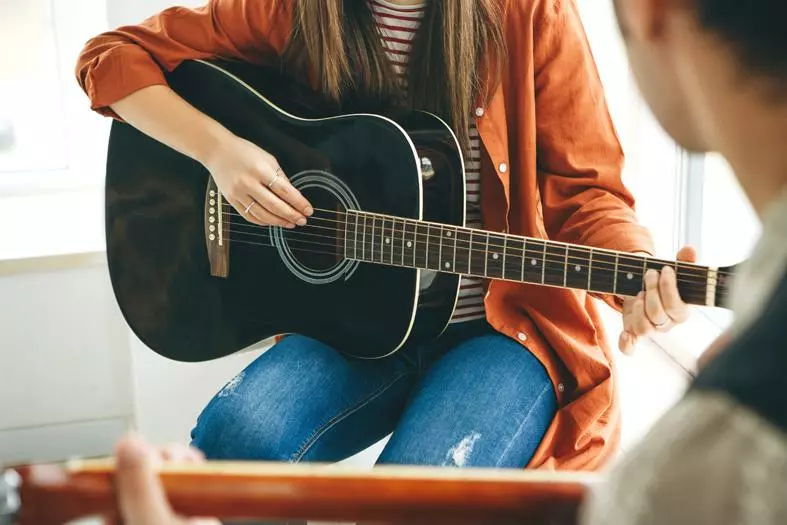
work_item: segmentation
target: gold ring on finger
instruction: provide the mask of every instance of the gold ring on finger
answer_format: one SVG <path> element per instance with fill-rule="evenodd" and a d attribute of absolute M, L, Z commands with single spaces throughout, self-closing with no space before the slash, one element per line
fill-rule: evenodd
<path fill-rule="evenodd" d="M 280 166 L 276 171 L 275 175 L 268 185 L 268 188 L 271 189 L 278 179 L 282 171 Z"/>

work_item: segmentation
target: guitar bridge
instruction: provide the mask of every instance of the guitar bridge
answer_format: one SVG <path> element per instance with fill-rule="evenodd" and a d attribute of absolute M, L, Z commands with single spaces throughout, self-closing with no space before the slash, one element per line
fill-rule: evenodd
<path fill-rule="evenodd" d="M 206 191 L 204 211 L 204 227 L 206 244 L 210 266 L 211 276 L 227 278 L 229 273 L 229 217 L 230 205 L 224 201 L 223 197 L 213 179 L 209 177 Z"/>

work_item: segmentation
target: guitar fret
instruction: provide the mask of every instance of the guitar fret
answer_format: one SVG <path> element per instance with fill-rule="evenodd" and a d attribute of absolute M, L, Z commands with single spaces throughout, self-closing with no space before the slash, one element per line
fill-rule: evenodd
<path fill-rule="evenodd" d="M 396 222 L 396 218 L 392 219 L 391 237 L 390 244 L 391 249 L 390 258 L 390 264 L 393 265 L 394 263 L 394 250 L 395 244 Z"/>
<path fill-rule="evenodd" d="M 483 258 L 484 275 L 486 270 L 486 261 L 485 250 L 481 247 L 485 245 L 480 241 L 476 239 L 477 235 L 471 229 L 470 238 L 471 239 L 469 252 L 470 264 L 470 271 L 467 273 L 477 276 L 481 276 L 482 272 L 481 271 L 482 263 L 480 259 Z"/>
<path fill-rule="evenodd" d="M 472 254 L 471 248 L 472 238 L 472 230 L 468 230 L 463 228 L 464 229 L 458 229 L 456 235 L 456 256 L 455 269 L 457 273 L 466 274 L 472 274 L 471 268 Z"/>
<path fill-rule="evenodd" d="M 364 219 L 363 221 L 364 223 L 362 241 L 362 260 L 366 260 L 365 252 L 366 254 L 366 237 L 367 217 L 368 216 L 364 215 Z"/>
<path fill-rule="evenodd" d="M 578 289 L 587 289 L 587 284 L 589 281 L 589 263 L 588 259 L 589 249 L 578 246 L 568 246 L 566 249 L 568 262 L 566 271 L 565 286 Z"/>
<path fill-rule="evenodd" d="M 440 226 L 440 240 L 438 250 L 438 267 L 442 266 L 443 262 L 442 256 L 443 238 L 443 226 Z"/>
<path fill-rule="evenodd" d="M 506 266 L 507 252 L 508 236 L 506 236 L 505 238 L 504 236 L 503 252 L 502 256 L 503 260 L 502 265 L 502 273 L 501 277 L 505 280 L 506 272 Z"/>
<path fill-rule="evenodd" d="M 375 248 L 376 226 L 376 216 L 372 215 L 372 219 L 371 242 L 371 254 L 370 259 L 373 263 L 375 260 L 374 256 Z"/>
<path fill-rule="evenodd" d="M 353 258 L 357 260 L 358 258 L 357 248 L 358 238 L 359 215 L 357 212 L 355 215 L 355 222 L 354 243 L 354 256 Z"/>
<path fill-rule="evenodd" d="M 458 233 L 458 229 L 454 229 L 453 234 L 454 242 L 453 255 L 452 266 L 452 270 L 457 273 L 456 256 L 457 241 Z"/>
<path fill-rule="evenodd" d="M 547 247 L 547 243 L 545 242 L 543 246 L 542 260 L 541 277 L 541 283 L 544 284 L 545 282 L 546 260 Z"/>
<path fill-rule="evenodd" d="M 429 225 L 426 225 L 426 236 L 425 255 L 425 259 L 424 268 L 428 269 L 429 267 L 429 250 L 430 244 L 429 240 L 430 234 L 430 229 Z"/>
<path fill-rule="evenodd" d="M 405 244 L 408 251 L 409 249 L 412 253 L 407 255 L 411 255 L 411 262 L 410 266 L 415 268 L 415 255 L 416 249 L 415 240 L 415 236 L 417 229 L 417 224 L 411 221 L 407 221 L 405 227 L 405 234 L 406 240 Z M 403 263 L 404 261 L 404 255 L 403 257 Z"/>
<path fill-rule="evenodd" d="M 488 270 L 487 272 L 488 265 L 488 261 L 489 239 L 489 235 L 487 232 L 486 237 L 485 253 L 484 260 L 484 276 L 488 278 Z"/>
<path fill-rule="evenodd" d="M 542 282 L 543 278 L 543 265 L 538 261 L 543 261 L 545 246 L 544 241 L 536 239 L 530 239 L 525 242 L 523 272 L 523 282 L 536 283 Z"/>
<path fill-rule="evenodd" d="M 592 269 L 593 263 L 593 258 L 594 252 L 592 248 L 590 248 L 589 251 L 590 254 L 588 266 L 588 278 L 586 290 L 590 290 L 592 289 L 591 284 L 591 276 L 593 268 Z"/>
<path fill-rule="evenodd" d="M 522 244 L 521 266 L 520 279 L 521 282 L 525 282 L 525 271 L 527 255 L 527 242 L 524 238 Z"/>
<path fill-rule="evenodd" d="M 405 247 L 406 231 L 407 221 L 403 220 L 402 228 L 401 251 L 401 266 L 405 267 Z"/>
<path fill-rule="evenodd" d="M 385 261 L 385 252 L 386 246 L 389 246 L 390 240 L 387 235 L 386 228 L 386 219 L 384 216 L 381 220 L 380 243 L 380 261 L 381 263 Z"/>
<path fill-rule="evenodd" d="M 344 257 L 349 259 L 349 224 L 350 220 L 349 213 L 346 213 L 344 221 L 345 221 L 344 236 Z"/>
<path fill-rule="evenodd" d="M 491 235 L 487 234 L 487 276 L 494 278 L 504 278 L 504 268 L 502 254 L 505 249 L 506 236 L 502 237 L 495 235 Z"/>
<path fill-rule="evenodd" d="M 565 247 L 564 274 L 563 277 L 563 286 L 565 287 L 567 285 L 567 281 L 569 262 L 568 264 L 569 256 L 569 247 L 567 244 Z"/>
<path fill-rule="evenodd" d="M 503 275 L 505 279 L 516 281 L 522 281 L 524 254 L 525 247 L 524 240 L 521 241 L 514 237 L 507 239 L 505 247 Z M 521 242 L 521 249 L 516 245 Z"/>
<path fill-rule="evenodd" d="M 618 267 L 619 265 L 619 256 L 615 255 L 614 275 L 613 278 L 613 294 L 617 294 Z"/>
<path fill-rule="evenodd" d="M 590 284 L 588 289 L 594 292 L 606 293 L 612 293 L 616 289 L 615 272 L 615 265 L 617 257 L 614 253 L 603 251 L 593 251 L 591 255 L 593 263 L 589 271 L 590 277 Z"/>
<path fill-rule="evenodd" d="M 565 282 L 567 277 L 567 248 L 561 244 L 554 243 L 550 241 L 545 245 L 544 275 L 543 284 L 555 286 L 565 286 Z"/>
<path fill-rule="evenodd" d="M 643 288 L 644 274 L 638 275 L 639 270 L 634 270 L 635 267 L 626 260 L 630 257 L 635 264 L 639 261 L 638 256 L 625 256 L 624 254 L 623 267 L 622 272 L 620 266 L 616 266 L 617 271 L 615 281 L 614 293 L 618 295 L 627 296 L 636 296 L 639 291 Z M 619 253 L 616 257 L 616 263 L 620 261 L 621 256 Z"/>

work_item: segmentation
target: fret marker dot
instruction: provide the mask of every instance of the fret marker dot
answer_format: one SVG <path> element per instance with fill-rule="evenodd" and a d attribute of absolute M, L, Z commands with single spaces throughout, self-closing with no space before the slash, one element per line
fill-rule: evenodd
<path fill-rule="evenodd" d="M 575 271 L 579 272 L 581 271 L 581 267 L 580 265 L 576 265 L 575 267 Z"/>
<path fill-rule="evenodd" d="M 209 230 L 210 232 L 214 232 L 216 228 L 215 225 L 210 225 Z"/>
<path fill-rule="evenodd" d="M 627 276 L 626 276 L 628 280 L 632 280 L 634 276 L 633 273 L 628 273 Z"/>
<path fill-rule="evenodd" d="M 210 196 L 213 197 L 215 196 L 215 191 L 211 190 L 209 193 Z"/>
<path fill-rule="evenodd" d="M 211 206 L 214 206 L 215 204 L 215 199 L 210 199 L 210 201 L 209 202 Z"/>
<path fill-rule="evenodd" d="M 215 212 L 215 208 L 211 207 L 209 210 L 209 212 L 210 214 L 214 214 Z"/>
<path fill-rule="evenodd" d="M 209 221 L 210 223 L 214 223 L 215 221 L 215 217 L 211 217 L 213 216 L 209 217 Z"/>
<path fill-rule="evenodd" d="M 390 244 L 391 240 L 390 242 L 390 238 L 386 238 L 385 241 L 386 244 Z"/>
<path fill-rule="evenodd" d="M 536 266 L 538 264 L 537 259 L 532 259 L 531 261 L 531 265 Z"/>
<path fill-rule="evenodd" d="M 447 238 L 448 237 L 451 237 L 452 235 L 452 231 L 451 233 L 450 231 L 446 233 Z"/>
<path fill-rule="evenodd" d="M 450 269 L 451 265 L 451 263 L 449 262 L 445 262 L 445 267 L 448 269 Z"/>
<path fill-rule="evenodd" d="M 497 260 L 499 257 L 500 256 L 496 253 L 493 253 L 492 255 L 493 259 Z"/>
<path fill-rule="evenodd" d="M 412 242 L 410 241 L 407 242 L 407 246 L 408 248 L 412 247 Z"/>

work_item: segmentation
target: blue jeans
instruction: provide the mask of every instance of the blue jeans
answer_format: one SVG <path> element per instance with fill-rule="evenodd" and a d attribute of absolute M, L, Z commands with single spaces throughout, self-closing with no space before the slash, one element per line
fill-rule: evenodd
<path fill-rule="evenodd" d="M 209 459 L 262 460 L 292 462 L 334 462 L 347 458 L 393 433 L 377 463 L 441 466 L 523 468 L 533 455 L 556 412 L 556 396 L 543 365 L 521 344 L 496 332 L 484 321 L 452 325 L 440 338 L 425 345 L 407 347 L 387 358 L 376 360 L 352 359 L 317 341 L 296 334 L 287 337 L 259 357 L 229 383 L 206 405 L 192 433 L 193 445 L 202 450 Z"/>

